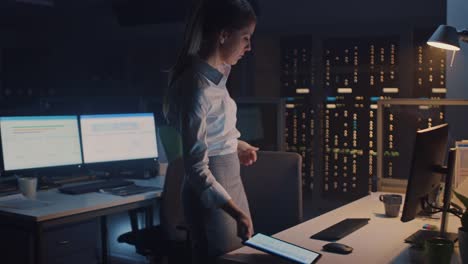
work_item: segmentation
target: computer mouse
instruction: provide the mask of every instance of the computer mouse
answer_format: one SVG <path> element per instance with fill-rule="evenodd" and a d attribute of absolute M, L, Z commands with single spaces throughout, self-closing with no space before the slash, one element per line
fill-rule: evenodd
<path fill-rule="evenodd" d="M 325 251 L 341 254 L 348 254 L 352 252 L 353 250 L 353 248 L 344 244 L 334 242 L 332 243 L 324 244 L 323 249 Z"/>

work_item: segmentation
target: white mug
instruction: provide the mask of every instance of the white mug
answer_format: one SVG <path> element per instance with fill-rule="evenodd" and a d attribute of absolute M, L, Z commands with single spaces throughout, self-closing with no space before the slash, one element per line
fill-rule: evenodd
<path fill-rule="evenodd" d="M 19 189 L 24 196 L 30 199 L 34 199 L 36 198 L 37 186 L 37 178 L 33 177 L 19 177 L 18 180 L 18 185 Z"/>

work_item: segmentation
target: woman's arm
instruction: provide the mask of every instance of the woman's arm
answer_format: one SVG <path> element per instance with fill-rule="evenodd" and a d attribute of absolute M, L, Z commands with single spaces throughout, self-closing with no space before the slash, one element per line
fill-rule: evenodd
<path fill-rule="evenodd" d="M 209 102 L 200 91 L 195 97 L 193 102 L 188 102 L 185 104 L 186 110 L 182 112 L 181 128 L 183 148 L 183 154 L 186 177 L 188 183 L 190 187 L 200 198 L 202 203 L 205 208 L 219 207 L 228 202 L 231 198 L 224 188 L 217 182 L 208 166 L 208 154 L 206 120 L 208 112 Z"/>

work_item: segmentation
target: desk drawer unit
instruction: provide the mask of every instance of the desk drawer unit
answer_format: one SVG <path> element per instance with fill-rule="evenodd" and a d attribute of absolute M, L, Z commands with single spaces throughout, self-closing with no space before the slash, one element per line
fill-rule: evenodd
<path fill-rule="evenodd" d="M 16 227 L 8 226 L 0 224 L 0 264 L 31 264 L 34 262 L 33 253 L 33 246 L 34 241 L 33 237 L 29 231 Z"/>
<path fill-rule="evenodd" d="M 46 230 L 44 230 L 43 237 L 42 249 L 43 263 L 97 263 L 97 247 L 99 239 L 99 222 L 95 220 L 68 225 L 59 226 Z M 88 257 L 85 259 L 82 257 Z"/>

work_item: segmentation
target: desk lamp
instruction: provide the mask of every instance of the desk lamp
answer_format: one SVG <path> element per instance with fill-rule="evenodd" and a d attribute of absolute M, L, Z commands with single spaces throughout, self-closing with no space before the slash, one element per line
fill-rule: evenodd
<path fill-rule="evenodd" d="M 453 54 L 451 64 L 452 66 L 455 52 L 460 50 L 460 45 L 459 40 L 468 43 L 468 29 L 464 29 L 458 32 L 454 27 L 446 25 L 440 25 L 432 35 L 427 42 L 428 45 L 446 50 L 452 50 Z"/>
<path fill-rule="evenodd" d="M 459 40 L 468 43 L 468 29 L 464 29 L 458 32 L 454 27 L 445 25 L 440 25 L 432 35 L 427 42 L 428 45 L 439 48 L 449 50 L 459 51 L 460 47 Z"/>

